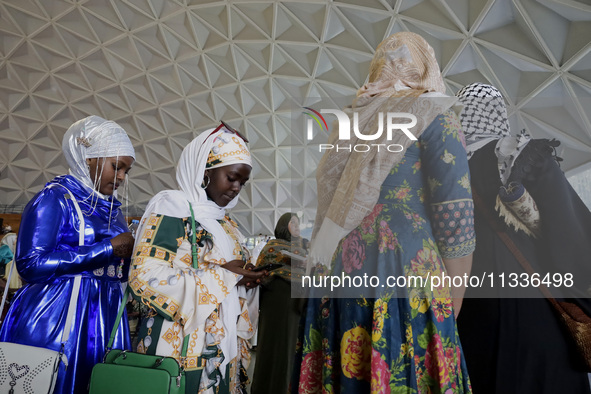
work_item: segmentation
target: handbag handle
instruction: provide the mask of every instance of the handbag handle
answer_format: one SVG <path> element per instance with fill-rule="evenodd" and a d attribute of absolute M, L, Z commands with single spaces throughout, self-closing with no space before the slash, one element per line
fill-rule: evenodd
<path fill-rule="evenodd" d="M 111 331 L 111 334 L 108 343 L 106 347 L 106 355 L 112 348 L 113 342 L 123 314 L 123 312 L 127 303 L 130 290 L 129 285 L 125 291 L 118 311 L 115 323 Z M 186 358 L 189 343 L 189 339 L 190 335 L 186 335 L 183 339 L 181 355 L 181 358 Z"/>

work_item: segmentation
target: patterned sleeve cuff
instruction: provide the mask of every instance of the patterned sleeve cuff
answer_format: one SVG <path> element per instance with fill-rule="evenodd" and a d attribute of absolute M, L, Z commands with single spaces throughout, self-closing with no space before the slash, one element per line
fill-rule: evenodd
<path fill-rule="evenodd" d="M 475 238 L 470 240 L 454 247 L 444 246 L 442 244 L 438 243 L 439 248 L 442 258 L 457 258 L 466 256 L 474 252 L 476 245 Z"/>
<path fill-rule="evenodd" d="M 445 258 L 456 258 L 468 255 L 474 251 L 475 247 L 474 216 L 473 203 L 471 199 L 463 199 L 459 200 L 431 204 L 434 235 L 442 257 Z"/>

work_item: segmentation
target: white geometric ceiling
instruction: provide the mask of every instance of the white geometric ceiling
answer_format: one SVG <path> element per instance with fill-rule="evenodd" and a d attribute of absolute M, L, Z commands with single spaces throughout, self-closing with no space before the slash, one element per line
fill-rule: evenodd
<path fill-rule="evenodd" d="M 116 121 L 126 129 L 136 149 L 137 160 L 130 176 L 129 213 L 139 214 L 152 195 L 165 188 L 175 188 L 175 164 L 183 147 L 196 135 L 223 120 L 247 134 L 255 161 L 252 177 L 233 213 L 247 235 L 271 233 L 279 215 L 289 210 L 303 211 L 305 220 L 313 219 L 315 180 L 313 174 L 317 158 L 305 151 L 298 136 L 292 135 L 290 120 L 294 106 L 309 103 L 308 97 L 351 96 L 364 83 L 373 51 L 381 40 L 396 31 L 409 30 L 422 35 L 434 47 L 450 93 L 471 82 L 487 82 L 496 86 L 506 95 L 513 131 L 524 128 L 536 137 L 560 138 L 564 171 L 591 162 L 591 0 L 366 0 L 316 1 L 94 0 L 0 0 L 0 205 L 23 205 L 50 179 L 68 170 L 60 151 L 63 132 L 77 119 L 93 114 Z M 293 154 L 307 163 L 305 171 L 292 173 L 290 163 Z"/>

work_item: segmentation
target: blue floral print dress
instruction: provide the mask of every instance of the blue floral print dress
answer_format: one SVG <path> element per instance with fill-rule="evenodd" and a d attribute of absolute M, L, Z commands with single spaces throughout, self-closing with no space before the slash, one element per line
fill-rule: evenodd
<path fill-rule="evenodd" d="M 403 290 L 379 286 L 380 290 L 375 297 L 345 298 L 330 298 L 330 293 L 323 289 L 310 298 L 301 322 L 294 376 L 290 391 L 301 393 L 471 393 L 469 379 L 456 327 L 449 287 L 409 281 Z M 333 258 L 331 274 L 355 276 L 363 273 L 379 277 L 382 285 L 389 276 L 441 277 L 446 271 L 441 257 L 454 258 L 469 255 L 475 248 L 472 201 L 468 166 L 459 118 L 450 110 L 436 118 L 413 145 L 407 149 L 404 157 L 392 170 L 382 185 L 380 197 L 372 213 L 340 243 Z"/>

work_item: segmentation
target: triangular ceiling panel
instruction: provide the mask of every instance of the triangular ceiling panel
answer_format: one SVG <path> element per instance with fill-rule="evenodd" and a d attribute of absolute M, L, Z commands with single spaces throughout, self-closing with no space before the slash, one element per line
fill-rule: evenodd
<path fill-rule="evenodd" d="M 301 199 L 292 189 L 292 181 L 287 179 L 277 181 L 277 202 L 276 200 L 277 207 L 288 211 L 292 211 L 294 207 L 299 206 Z"/>
<path fill-rule="evenodd" d="M 200 119 L 201 118 L 205 117 L 209 119 L 213 122 L 217 121 L 214 112 L 213 104 L 210 92 L 206 92 L 197 94 L 188 98 L 189 104 L 189 108 L 193 107 L 198 110 L 201 115 Z M 193 121 L 195 122 L 199 121 L 199 118 L 193 117 Z"/>
<path fill-rule="evenodd" d="M 58 57 L 58 59 L 54 60 L 56 62 L 63 58 L 72 59 L 72 53 L 70 48 L 64 41 L 58 29 L 51 26 L 49 26 L 36 34 L 35 39 L 36 47 L 41 47 L 51 52 L 52 56 Z M 45 61 L 52 60 L 51 57 L 45 57 Z"/>
<path fill-rule="evenodd" d="M 345 70 L 337 59 L 326 49 L 326 50 L 320 52 L 316 74 L 317 78 L 321 80 L 334 83 L 340 85 L 349 85 L 355 83 L 355 79 Z"/>
<path fill-rule="evenodd" d="M 264 180 L 257 181 L 255 185 L 251 185 L 252 189 L 253 202 L 257 207 L 261 204 L 268 204 L 268 207 L 272 207 L 275 203 L 273 200 L 277 186 L 276 181 L 272 180 L 270 181 Z"/>
<path fill-rule="evenodd" d="M 122 88 L 131 106 L 134 108 L 134 112 L 142 112 L 155 107 L 156 99 L 154 96 L 153 91 L 147 76 L 139 76 L 141 77 L 128 81 Z"/>
<path fill-rule="evenodd" d="M 228 6 L 223 4 L 219 5 L 215 4 L 217 5 L 212 6 L 202 7 L 195 10 L 195 14 L 212 30 L 216 31 L 227 40 L 229 37 L 229 25 Z"/>
<path fill-rule="evenodd" d="M 167 28 L 163 27 L 161 31 L 164 37 L 168 51 L 172 59 L 177 60 L 185 59 L 185 58 L 193 56 L 196 49 L 194 45 L 188 43 L 176 33 L 172 32 Z"/>
<path fill-rule="evenodd" d="M 10 117 L 9 127 L 19 130 L 18 136 L 25 140 L 27 144 L 34 136 L 43 126 L 43 119 L 36 119 L 34 120 L 29 117 L 16 116 L 16 114 Z M 7 138 L 11 139 L 9 135 Z"/>
<path fill-rule="evenodd" d="M 458 19 L 462 26 L 467 31 L 471 30 L 474 24 L 482 14 L 483 9 L 487 6 L 488 0 L 445 0 L 445 2 L 452 12 Z"/>
<path fill-rule="evenodd" d="M 297 61 L 298 65 L 302 67 L 307 74 L 310 75 L 313 73 L 316 63 L 319 50 L 316 45 L 283 44 L 278 44 L 278 47 L 282 49 L 286 54 L 296 61 Z"/>
<path fill-rule="evenodd" d="M 591 34 L 591 21 L 571 22 L 568 36 L 565 42 L 562 60 L 562 63 L 565 63 L 581 52 L 588 52 L 590 48 L 589 42 L 586 42 L 583 37 L 589 37 Z"/>
<path fill-rule="evenodd" d="M 205 87 L 209 87 L 210 83 L 207 77 L 207 69 L 204 62 L 203 58 L 201 56 L 195 55 L 197 56 L 187 59 L 178 62 L 179 74 L 184 73 L 190 78 L 195 80 L 199 83 Z M 187 92 L 187 95 L 194 93 L 200 93 L 198 92 Z"/>
<path fill-rule="evenodd" d="M 376 9 L 382 11 L 382 12 L 387 10 L 387 7 L 385 7 L 384 3 L 378 0 L 367 0 L 362 3 L 364 7 L 367 7 Z M 336 0 L 335 2 L 336 4 L 341 3 L 358 6 L 361 4 L 357 1 L 353 0 Z"/>
<path fill-rule="evenodd" d="M 6 5 L 4 9 L 16 23 L 20 30 L 22 30 L 24 36 L 32 36 L 44 26 L 49 23 L 43 10 L 39 9 L 35 2 L 30 2 L 26 3 L 17 0 L 17 1 L 2 2 Z"/>
<path fill-rule="evenodd" d="M 245 114 L 253 115 L 266 114 L 269 112 L 269 108 L 265 102 L 261 101 L 261 99 L 251 93 L 248 89 L 243 86 L 240 86 L 242 102 Z"/>
<path fill-rule="evenodd" d="M 15 50 L 11 55 L 10 64 L 17 65 L 21 65 L 41 71 L 45 71 L 46 69 L 38 54 L 35 50 L 33 44 L 29 43 L 26 43 Z"/>
<path fill-rule="evenodd" d="M 84 57 L 88 54 L 97 50 L 98 43 L 94 40 L 89 40 L 83 37 L 68 30 L 61 28 L 55 28 L 59 30 L 60 34 L 64 41 L 75 58 L 80 58 Z"/>
<path fill-rule="evenodd" d="M 249 133 L 249 138 L 257 139 L 252 146 L 255 149 L 273 149 L 277 146 L 274 140 L 274 119 L 272 115 L 268 114 L 257 116 L 252 116 L 247 119 L 247 129 L 253 133 Z"/>
<path fill-rule="evenodd" d="M 0 55 L 4 58 L 9 56 L 9 54 L 21 45 L 23 40 L 22 38 L 18 36 L 11 33 L 6 33 L 0 29 Z M 3 23 L 5 21 L 0 20 L 0 23 Z"/>
<path fill-rule="evenodd" d="M 318 39 L 308 27 L 288 10 L 279 3 L 276 10 L 274 31 L 275 39 L 284 41 L 301 42 L 317 43 Z"/>
<path fill-rule="evenodd" d="M 174 35 L 177 39 L 182 41 L 188 45 L 193 48 L 193 52 L 199 49 L 198 41 L 194 35 L 194 31 L 190 16 L 185 13 L 179 13 L 166 19 L 164 26 L 167 33 Z"/>
<path fill-rule="evenodd" d="M 404 16 L 404 19 L 409 18 L 416 20 L 453 31 L 457 31 L 460 32 L 460 28 L 454 23 L 453 18 L 449 13 L 448 9 L 445 8 L 442 2 L 429 0 L 425 0 L 412 7 L 400 12 L 400 15 Z"/>
<path fill-rule="evenodd" d="M 528 19 L 542 39 L 544 44 L 558 63 L 562 63 L 563 59 L 565 42 L 574 41 L 578 43 L 585 41 L 580 38 L 576 37 L 567 38 L 572 23 L 567 19 L 558 15 L 550 9 L 542 5 L 539 1 L 531 0 L 522 0 L 521 5 L 524 17 Z"/>
<path fill-rule="evenodd" d="M 573 138 L 568 133 L 563 133 L 561 129 L 557 129 L 538 119 L 527 114 L 522 114 L 524 121 L 530 134 L 536 138 L 558 138 L 561 142 L 559 149 L 559 157 L 569 159 L 561 163 L 561 167 L 563 171 L 567 171 L 589 162 L 591 151 L 588 147 L 588 145 L 582 144 L 580 140 Z"/>
<path fill-rule="evenodd" d="M 383 39 L 390 24 L 391 18 L 389 14 L 382 11 L 377 10 L 374 12 L 369 11 L 360 13 L 357 8 L 347 7 L 339 7 L 339 9 L 347 19 L 368 43 L 372 48 L 376 48 Z"/>
<path fill-rule="evenodd" d="M 56 101 L 53 99 L 47 100 L 49 99 L 31 96 L 31 102 L 41 115 L 44 120 L 50 119 L 54 116 L 62 111 L 66 107 L 62 101 Z"/>
<path fill-rule="evenodd" d="M 504 89 L 504 92 L 509 95 L 514 103 L 518 103 L 529 95 L 545 81 L 549 79 L 553 74 L 552 69 L 527 62 L 520 58 L 496 48 L 492 49 L 488 49 L 485 47 L 480 47 L 480 51 L 487 63 Z"/>
<path fill-rule="evenodd" d="M 88 96 L 91 89 L 86 78 L 84 78 L 84 73 L 79 63 L 74 63 L 67 66 L 54 73 L 55 79 L 63 81 L 67 85 L 72 87 L 72 89 L 76 89 L 84 92 L 87 94 L 79 94 L 82 96 Z M 68 96 L 71 100 L 72 100 L 72 96 Z"/>
<path fill-rule="evenodd" d="M 252 223 L 254 228 L 266 229 L 265 233 L 269 233 L 271 231 L 268 229 L 273 229 L 276 224 L 271 222 L 272 216 L 270 215 L 262 209 L 260 213 L 255 212 L 252 217 L 253 219 Z M 253 232 L 254 235 L 257 232 Z"/>
<path fill-rule="evenodd" d="M 274 9 L 274 3 L 260 2 L 262 3 L 238 3 L 234 4 L 235 9 L 242 14 L 261 30 L 269 39 L 273 33 Z"/>
<path fill-rule="evenodd" d="M 234 109 L 238 112 L 243 113 L 243 111 L 240 94 L 239 93 L 239 87 L 236 85 L 227 87 L 221 88 L 216 91 L 216 95 L 229 106 Z"/>
<path fill-rule="evenodd" d="M 280 87 L 281 91 L 276 93 L 274 102 L 279 103 L 279 94 L 281 94 L 283 108 L 286 108 L 290 105 L 302 102 L 309 94 L 310 86 L 311 82 L 307 79 L 298 79 L 286 77 L 278 77 L 273 80 L 273 87 Z M 288 100 L 284 100 L 287 96 Z"/>
<path fill-rule="evenodd" d="M 141 7 L 139 8 L 129 4 L 129 2 L 123 1 L 112 3 L 117 7 L 113 11 L 118 15 L 108 14 L 104 15 L 111 20 L 121 20 L 122 26 L 123 26 L 130 31 L 136 31 L 154 23 L 154 17 L 152 16 Z M 105 13 L 112 11 L 111 9 L 106 7 L 101 11 Z"/>
<path fill-rule="evenodd" d="M 531 30 L 527 28 L 527 21 L 524 20 L 522 15 L 511 2 L 505 1 L 496 1 L 490 9 L 486 17 L 485 17 L 476 31 L 475 36 L 484 41 L 507 49 L 521 55 L 541 62 L 549 65 L 552 63 L 545 54 L 538 41 L 538 37 Z"/>
<path fill-rule="evenodd" d="M 269 149 L 257 149 L 257 157 L 254 157 L 256 161 L 261 168 L 261 173 L 266 177 L 276 179 L 276 148 L 271 148 Z"/>
<path fill-rule="evenodd" d="M 176 134 L 190 129 L 191 125 L 190 116 L 187 109 L 187 102 L 180 100 L 161 107 L 160 112 L 163 122 L 164 128 L 169 131 L 169 134 Z"/>
<path fill-rule="evenodd" d="M 215 47 L 226 42 L 228 38 L 216 30 L 212 29 L 199 17 L 197 12 L 189 10 L 190 22 L 194 31 L 194 37 L 197 39 L 199 47 L 203 49 L 208 48 Z"/>
<path fill-rule="evenodd" d="M 141 131 L 141 135 L 144 142 L 149 142 L 157 140 L 161 140 L 163 137 L 167 137 L 162 126 L 156 116 L 153 112 L 143 114 L 136 114 L 135 118 L 138 124 L 138 127 Z"/>
<path fill-rule="evenodd" d="M 211 85 L 223 86 L 237 82 L 237 77 L 235 73 L 235 69 L 233 67 L 230 69 L 225 69 L 221 67 L 214 61 L 211 58 L 204 56 L 203 61 L 206 66 L 207 74 Z"/>
<path fill-rule="evenodd" d="M 259 40 L 268 40 L 270 37 L 270 35 L 266 33 L 247 17 L 246 17 L 235 9 L 231 9 L 232 31 L 232 39 L 234 40 L 247 41 L 252 40 L 254 41 Z"/>
<path fill-rule="evenodd" d="M 494 80 L 490 68 L 485 61 L 475 49 L 472 45 L 468 44 L 461 51 L 444 75 L 447 78 L 457 83 L 462 86 L 474 82 L 479 82 L 490 83 Z M 491 84 L 496 85 L 496 83 Z"/>
<path fill-rule="evenodd" d="M 285 146 L 304 146 L 306 142 L 305 139 L 306 137 L 304 131 L 297 128 L 296 118 L 305 110 L 301 107 L 297 107 L 293 106 L 291 112 L 287 113 L 279 113 L 275 115 L 276 124 L 281 125 L 284 131 L 289 132 L 289 139 L 285 137 Z M 279 136 L 276 136 L 276 142 L 278 146 L 284 146 L 282 141 L 280 144 L 280 140 Z"/>
<path fill-rule="evenodd" d="M 108 42 L 120 36 L 130 29 L 122 24 L 119 19 L 118 14 L 110 5 L 111 3 L 104 2 L 96 7 L 92 7 L 92 12 L 89 8 L 85 8 L 85 19 L 93 31 L 94 35 L 98 38 L 99 42 L 103 43 Z M 137 24 L 142 27 L 147 21 L 141 22 Z M 142 14 L 135 13 L 136 16 Z"/>
<path fill-rule="evenodd" d="M 235 45 L 235 49 L 250 59 L 254 60 L 254 63 L 259 66 L 264 70 L 268 70 L 270 66 L 271 62 L 272 45 L 268 43 L 241 43 L 237 42 Z"/>
<path fill-rule="evenodd" d="M 271 70 L 272 74 L 276 75 L 280 75 L 295 76 L 305 78 L 309 78 L 309 75 L 306 71 L 305 67 L 301 65 L 299 61 L 295 59 L 286 52 L 280 47 L 276 45 Z"/>
<path fill-rule="evenodd" d="M 160 0 L 126 0 L 131 4 L 133 4 L 136 9 L 144 12 L 149 16 L 155 19 L 165 19 L 171 14 L 177 12 L 177 7 L 174 1 Z"/>
<path fill-rule="evenodd" d="M 372 58 L 369 54 L 352 53 L 342 48 L 327 48 L 326 51 L 330 53 L 348 72 L 348 74 L 355 82 L 355 86 L 359 87 L 364 84 L 369 70 L 369 66 Z"/>
<path fill-rule="evenodd" d="M 56 80 L 54 76 L 50 76 L 50 77 L 41 82 L 37 89 L 33 94 L 33 96 L 43 98 L 48 100 L 55 101 L 63 105 L 67 97 L 63 93 L 59 87 Z"/>
<path fill-rule="evenodd" d="M 522 109 L 523 114 L 533 121 L 542 122 L 547 125 L 549 129 L 555 130 L 563 133 L 567 130 L 571 140 L 574 143 L 591 146 L 591 130 L 586 127 L 585 120 L 580 112 L 581 108 L 577 104 L 576 99 L 567 96 L 568 88 L 560 78 L 551 84 L 523 106 Z"/>
<path fill-rule="evenodd" d="M 354 27 L 340 11 L 337 7 L 331 9 L 328 14 L 327 23 L 324 39 L 325 43 L 343 47 L 364 52 L 375 50 Z"/>
<path fill-rule="evenodd" d="M 71 56 L 67 56 L 61 53 L 57 53 L 51 48 L 47 48 L 43 46 L 35 45 L 35 50 L 42 62 L 41 64 L 44 65 L 44 69 L 53 71 L 70 63 L 72 60 Z"/>
<path fill-rule="evenodd" d="M 69 13 L 71 10 L 71 5 L 66 2 L 43 2 L 38 5 L 43 9 L 43 13 L 49 17 L 49 18 L 54 19 L 61 18 L 65 14 Z"/>
<path fill-rule="evenodd" d="M 178 97 L 183 95 L 184 91 L 183 87 L 181 83 L 180 77 L 174 64 L 171 64 L 167 66 L 154 71 L 149 74 L 153 77 L 149 79 L 152 83 L 156 83 L 162 86 L 162 88 L 168 91 L 178 99 Z"/>
<path fill-rule="evenodd" d="M 23 40 L 21 27 L 16 24 L 11 17 L 10 11 L 0 12 L 0 31 L 1 33 L 0 38 L 2 42 L 1 53 L 5 56 L 10 52 L 11 52 L 13 48 L 12 44 L 15 44 L 19 41 Z"/>
<path fill-rule="evenodd" d="M 212 97 L 214 106 L 214 112 L 216 119 L 228 121 L 241 118 L 243 115 L 238 111 L 242 110 L 239 108 L 235 108 L 227 103 L 217 92 L 216 93 L 212 93 Z"/>
<path fill-rule="evenodd" d="M 456 55 L 458 50 L 464 42 L 462 34 L 455 32 L 441 29 L 441 28 L 424 24 L 418 24 L 413 21 L 406 21 L 405 25 L 409 31 L 419 34 L 432 46 L 436 55 L 441 69 L 445 69 L 447 65 L 449 65 L 451 59 Z"/>
<path fill-rule="evenodd" d="M 86 23 L 80 23 L 81 20 L 84 20 L 84 14 L 80 8 L 76 8 L 59 18 L 59 26 L 56 27 L 73 35 L 85 41 L 94 42 L 98 44 L 97 37 L 91 27 Z M 76 49 L 72 44 L 69 48 Z"/>
<path fill-rule="evenodd" d="M 281 2 L 282 5 L 305 25 L 308 29 L 320 41 L 324 26 L 327 7 L 327 4 L 319 3 L 309 3 L 294 1 L 288 1 L 286 2 Z"/>
<path fill-rule="evenodd" d="M 247 127 L 247 130 L 250 131 L 248 136 L 249 142 L 249 146 L 252 151 L 265 150 L 271 150 L 275 149 L 275 144 L 266 137 L 264 132 L 257 130 L 253 127 Z M 274 170 L 269 169 L 269 172 L 265 175 L 268 177 L 274 178 Z"/>
<path fill-rule="evenodd" d="M 590 116 L 591 114 L 591 85 L 584 85 L 577 81 L 570 80 L 568 83 L 572 90 L 576 98 L 581 104 L 582 108 L 586 109 Z"/>

